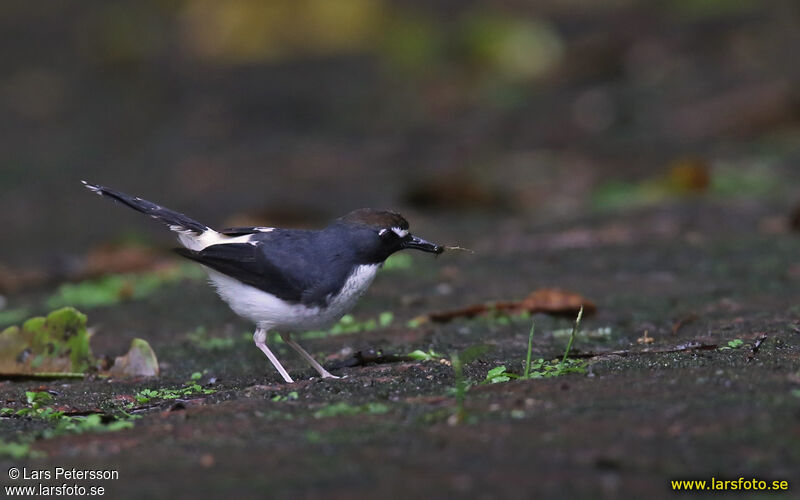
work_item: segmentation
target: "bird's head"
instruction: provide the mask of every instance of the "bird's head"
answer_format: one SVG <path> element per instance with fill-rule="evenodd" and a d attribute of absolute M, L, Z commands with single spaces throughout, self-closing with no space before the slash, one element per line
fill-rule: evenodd
<path fill-rule="evenodd" d="M 395 252 L 405 249 L 414 249 L 436 254 L 444 252 L 444 247 L 427 241 L 414 235 L 409 232 L 409 225 L 405 218 L 397 213 L 388 211 L 371 209 L 358 209 L 337 220 L 337 223 L 348 228 L 354 235 L 360 252 L 372 256 L 378 261 L 382 261 Z"/>

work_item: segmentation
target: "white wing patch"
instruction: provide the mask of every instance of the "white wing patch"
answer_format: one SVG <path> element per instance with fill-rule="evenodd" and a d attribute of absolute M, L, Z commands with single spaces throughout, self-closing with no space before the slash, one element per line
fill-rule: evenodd
<path fill-rule="evenodd" d="M 256 244 L 251 241 L 253 234 L 249 234 L 238 236 L 230 236 L 219 233 L 211 229 L 209 229 L 198 235 L 194 232 L 178 226 L 170 226 L 170 229 L 178 233 L 178 238 L 182 245 L 190 250 L 199 251 L 213 245 L 225 243 L 247 243 Z M 268 231 L 258 231 L 262 233 Z"/>

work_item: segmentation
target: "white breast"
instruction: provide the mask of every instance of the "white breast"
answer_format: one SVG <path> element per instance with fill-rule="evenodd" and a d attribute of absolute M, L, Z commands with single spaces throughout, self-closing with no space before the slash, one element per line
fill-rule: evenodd
<path fill-rule="evenodd" d="M 379 264 L 357 266 L 347 279 L 339 294 L 330 298 L 328 307 L 324 309 L 297 304 L 291 304 L 270 294 L 213 270 L 207 268 L 210 279 L 222 299 L 239 315 L 256 323 L 262 328 L 289 331 L 302 331 L 330 326 L 353 307 L 372 282 L 379 268 Z"/>

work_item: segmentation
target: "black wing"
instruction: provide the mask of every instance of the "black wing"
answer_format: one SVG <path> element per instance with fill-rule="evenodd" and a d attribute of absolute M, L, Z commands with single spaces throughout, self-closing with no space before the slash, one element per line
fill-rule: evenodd
<path fill-rule="evenodd" d="M 280 248 L 270 245 L 268 253 L 263 245 L 247 243 L 215 244 L 199 251 L 179 248 L 175 251 L 181 255 L 249 285 L 274 295 L 286 301 L 313 306 L 326 305 L 330 295 L 339 291 L 344 280 L 350 270 L 328 265 L 313 255 L 298 248 Z"/>

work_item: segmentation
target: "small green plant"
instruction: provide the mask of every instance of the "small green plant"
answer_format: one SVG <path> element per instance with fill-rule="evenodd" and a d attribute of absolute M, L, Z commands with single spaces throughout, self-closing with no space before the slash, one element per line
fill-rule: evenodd
<path fill-rule="evenodd" d="M 455 385 L 456 411 L 454 414 L 455 423 L 460 423 L 464 420 L 466 413 L 464 405 L 466 392 L 468 389 L 468 384 L 463 374 L 463 365 L 460 356 L 456 351 L 451 356 L 451 363 L 454 371 Z"/>
<path fill-rule="evenodd" d="M 416 350 L 412 352 L 407 354 L 407 357 L 420 361 L 425 361 L 438 360 L 443 358 L 442 356 L 430 348 L 427 352 L 420 350 Z"/>
<path fill-rule="evenodd" d="M 355 317 L 349 314 L 344 315 L 333 327 L 326 331 L 322 330 L 315 330 L 304 332 L 299 335 L 301 339 L 318 338 L 322 338 L 331 335 L 337 335 L 369 331 L 390 326 L 394 320 L 394 313 L 386 311 L 379 314 L 378 318 L 372 318 L 361 321 L 356 320 Z"/>
<path fill-rule="evenodd" d="M 584 361 L 573 359 L 568 359 L 559 361 L 555 360 L 546 361 L 540 358 L 531 364 L 531 372 L 529 378 L 533 379 L 557 377 L 566 374 L 571 373 L 586 374 L 586 366 Z"/>
<path fill-rule="evenodd" d="M 59 420 L 55 428 L 43 430 L 42 435 L 45 439 L 67 434 L 81 434 L 87 432 L 112 432 L 126 429 L 133 428 L 134 424 L 131 420 L 140 416 L 128 415 L 122 418 L 118 417 L 110 417 L 110 421 L 104 422 L 109 417 L 105 417 L 99 414 L 90 414 L 90 415 L 78 417 L 65 417 Z"/>
<path fill-rule="evenodd" d="M 531 328 L 529 334 L 526 357 L 525 366 L 523 376 L 524 379 L 528 379 L 530 374 L 532 348 L 532 346 L 535 329 L 535 321 L 532 321 Z"/>
<path fill-rule="evenodd" d="M 380 327 L 386 327 L 390 326 L 394 319 L 394 314 L 389 311 L 385 311 L 379 314 L 378 323 Z"/>
<path fill-rule="evenodd" d="M 47 405 L 54 400 L 49 393 L 41 391 L 29 391 L 25 393 L 28 407 L 17 410 L 10 408 L 4 408 L 0 411 L 0 415 L 16 418 L 30 418 L 54 423 L 56 425 L 36 433 L 44 439 L 67 434 L 77 434 L 92 431 L 115 431 L 133 427 L 132 420 L 140 417 L 121 412 L 117 415 L 108 415 L 92 414 L 85 416 L 67 416 L 64 412 Z M 0 443 L 0 455 L 8 455 L 23 454 L 23 456 L 30 456 L 29 444 L 23 439 L 23 442 L 13 443 Z M 33 434 L 27 439 L 34 439 Z"/>
<path fill-rule="evenodd" d="M 452 391 L 456 399 L 456 410 L 449 421 L 453 424 L 457 424 L 463 422 L 466 417 L 466 413 L 464 404 L 467 392 L 471 384 L 465 377 L 463 371 L 464 365 L 473 361 L 479 357 L 487 351 L 489 347 L 485 345 L 476 345 L 467 348 L 460 352 L 452 352 L 450 361 L 454 372 L 455 385 Z"/>
<path fill-rule="evenodd" d="M 426 318 L 422 317 L 411 318 L 406 324 L 406 327 L 413 329 L 419 328 L 421 326 L 426 323 Z"/>
<path fill-rule="evenodd" d="M 271 400 L 277 402 L 281 402 L 297 400 L 299 396 L 298 392 L 292 391 L 285 395 L 278 394 L 272 397 Z"/>
<path fill-rule="evenodd" d="M 178 399 L 184 397 L 203 394 L 213 394 L 217 390 L 209 388 L 204 388 L 196 382 L 202 375 L 199 371 L 192 374 L 191 380 L 187 381 L 183 387 L 175 389 L 164 388 L 160 389 L 143 389 L 134 396 L 135 401 L 140 404 L 146 404 L 155 399 L 168 400 Z"/>
<path fill-rule="evenodd" d="M 529 372 L 527 377 L 508 372 L 506 366 L 502 365 L 489 370 L 483 383 L 499 383 L 506 382 L 512 379 L 530 379 L 551 378 L 556 377 L 570 373 L 576 373 L 581 374 L 586 373 L 585 362 L 568 358 L 565 363 L 557 359 L 548 361 L 540 358 L 531 363 Z"/>
<path fill-rule="evenodd" d="M 519 376 L 508 372 L 505 365 L 502 365 L 489 370 L 485 379 L 484 383 L 500 383 L 509 381 L 512 378 L 519 378 Z"/>
<path fill-rule="evenodd" d="M 739 339 L 735 339 L 728 341 L 726 346 L 720 347 L 719 350 L 737 349 L 743 346 L 744 344 L 743 340 Z"/>
<path fill-rule="evenodd" d="M 523 375 L 519 375 L 508 371 L 505 365 L 498 366 L 489 370 L 483 384 L 508 382 L 513 379 L 532 379 L 556 377 L 568 373 L 585 373 L 585 362 L 568 358 L 568 354 L 571 349 L 575 335 L 579 328 L 582 317 L 583 307 L 579 312 L 563 357 L 559 360 L 544 361 L 543 357 L 531 362 L 533 339 L 536 325 L 532 323 L 529 336 Z"/>
<path fill-rule="evenodd" d="M 583 306 L 581 306 L 576 319 L 571 336 L 570 337 L 559 369 L 560 371 L 567 359 L 570 350 L 571 350 L 574 340 L 576 334 L 579 329 L 583 313 Z"/>
<path fill-rule="evenodd" d="M 314 418 L 318 419 L 334 417 L 355 415 L 365 413 L 374 415 L 387 413 L 390 409 L 386 404 L 372 402 L 356 406 L 351 405 L 345 402 L 338 402 L 327 405 L 314 413 Z"/>
<path fill-rule="evenodd" d="M 64 413 L 46 405 L 52 402 L 52 397 L 48 392 L 38 391 L 40 392 L 29 391 L 25 391 L 27 407 L 16 410 L 8 407 L 0 409 L 0 416 L 17 417 L 26 417 L 40 420 L 51 421 L 57 421 L 63 417 Z"/>
<path fill-rule="evenodd" d="M 30 391 L 25 392 L 27 404 L 31 405 L 32 409 L 38 409 L 42 407 L 42 405 L 52 402 L 53 399 L 51 394 L 47 392 L 41 391 L 36 392 Z"/>

